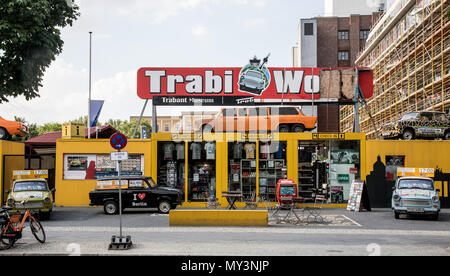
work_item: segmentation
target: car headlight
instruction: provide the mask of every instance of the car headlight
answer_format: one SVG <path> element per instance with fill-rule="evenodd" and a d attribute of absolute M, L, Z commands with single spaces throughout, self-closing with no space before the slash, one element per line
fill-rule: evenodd
<path fill-rule="evenodd" d="M 439 197 L 438 196 L 434 196 L 433 195 L 432 200 L 434 203 L 438 203 L 439 201 Z"/>
<path fill-rule="evenodd" d="M 397 201 L 397 202 L 401 200 L 401 197 L 398 195 L 394 195 L 393 199 L 395 200 L 393 201 Z"/>
<path fill-rule="evenodd" d="M 48 197 L 47 196 L 44 200 L 45 205 L 46 204 L 50 204 L 51 203 L 51 199 Z"/>
<path fill-rule="evenodd" d="M 15 202 L 15 200 L 11 198 L 10 197 L 7 201 L 7 203 L 9 206 L 13 206 Z"/>

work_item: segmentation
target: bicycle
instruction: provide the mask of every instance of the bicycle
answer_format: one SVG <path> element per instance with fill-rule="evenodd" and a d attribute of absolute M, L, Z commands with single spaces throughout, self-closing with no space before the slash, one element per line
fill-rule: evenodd
<path fill-rule="evenodd" d="M 43 227 L 38 219 L 31 214 L 29 210 L 25 210 L 24 214 L 16 214 L 11 216 L 8 211 L 12 210 L 12 207 L 2 207 L 0 210 L 0 249 L 8 249 L 12 247 L 15 243 L 17 241 L 22 238 L 22 231 L 24 227 L 25 222 L 28 220 L 31 231 L 33 235 L 39 243 L 45 243 L 46 235 Z M 23 204 L 28 200 L 20 202 Z"/>

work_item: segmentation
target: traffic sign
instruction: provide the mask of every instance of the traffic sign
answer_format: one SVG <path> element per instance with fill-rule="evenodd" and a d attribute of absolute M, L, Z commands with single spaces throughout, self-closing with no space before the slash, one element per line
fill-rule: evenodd
<path fill-rule="evenodd" d="M 112 135 L 110 139 L 110 144 L 113 148 L 117 150 L 121 150 L 125 148 L 127 144 L 127 137 L 124 135 L 120 133 L 116 133 Z"/>
<path fill-rule="evenodd" d="M 111 161 L 123 161 L 128 160 L 128 152 L 112 152 L 111 151 L 110 156 Z"/>

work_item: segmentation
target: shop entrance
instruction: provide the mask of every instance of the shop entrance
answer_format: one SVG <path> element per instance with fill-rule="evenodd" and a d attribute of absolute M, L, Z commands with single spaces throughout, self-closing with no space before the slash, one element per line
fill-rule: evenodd
<path fill-rule="evenodd" d="M 10 186 L 12 183 L 12 170 L 48 170 L 48 185 L 50 190 L 55 188 L 55 174 L 56 154 L 27 154 L 25 155 L 3 155 L 3 162 L 2 172 L 1 187 L 3 192 L 1 196 L 1 204 L 4 205 L 6 201 L 7 197 L 6 190 L 9 190 Z M 55 194 L 53 192 L 53 198 L 55 198 Z"/>
<path fill-rule="evenodd" d="M 324 195 L 327 199 L 327 203 L 338 204 L 343 204 L 347 203 L 352 181 L 361 177 L 360 162 L 360 141 L 344 140 L 329 140 L 327 141 L 298 141 L 298 186 L 299 196 L 305 199 L 306 202 L 312 202 L 317 195 Z"/>

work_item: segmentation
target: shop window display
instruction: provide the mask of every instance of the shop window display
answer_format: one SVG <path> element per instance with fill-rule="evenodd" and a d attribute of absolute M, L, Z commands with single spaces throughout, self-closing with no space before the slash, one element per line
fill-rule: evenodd
<path fill-rule="evenodd" d="M 276 185 L 279 179 L 286 178 L 287 165 L 286 156 L 286 152 L 287 142 L 283 141 L 273 141 L 271 142 L 260 142 L 259 159 L 259 196 L 264 198 L 270 201 L 276 201 Z"/>
<path fill-rule="evenodd" d="M 229 172 L 228 183 L 228 187 L 229 191 L 240 191 L 243 195 L 243 200 L 250 200 L 256 193 L 256 143 L 252 142 L 230 142 L 228 145 L 228 152 L 229 164 L 228 168 Z"/>
<path fill-rule="evenodd" d="M 188 201 L 204 201 L 208 198 L 212 198 L 216 197 L 216 170 L 215 166 L 216 162 L 216 142 L 190 142 L 189 144 L 188 163 Z"/>
<path fill-rule="evenodd" d="M 158 158 L 158 185 L 163 186 L 167 186 L 176 188 L 180 189 L 184 191 L 185 175 L 185 142 L 158 142 L 158 157 L 162 156 L 164 158 Z"/>
<path fill-rule="evenodd" d="M 352 182 L 361 178 L 360 171 L 360 141 L 330 141 L 330 153 L 329 176 L 329 180 L 330 188 L 332 192 L 331 197 L 331 203 L 345 203 L 349 200 L 349 195 Z"/>
<path fill-rule="evenodd" d="M 118 176 L 117 166 L 117 162 L 110 160 L 110 154 L 98 154 L 76 155 L 69 154 L 71 155 L 64 155 L 64 168 L 63 179 L 68 180 L 91 180 L 114 176 Z M 143 175 L 143 155 L 134 154 L 130 154 L 128 160 L 122 161 L 121 168 L 122 175 Z"/>
<path fill-rule="evenodd" d="M 328 202 L 340 204 L 347 202 L 352 181 L 356 179 L 360 179 L 360 149 L 359 141 L 333 141 L 299 141 L 298 148 L 298 174 L 299 196 L 305 198 L 305 201 L 314 201 L 315 196 L 319 194 L 326 196 Z"/>

